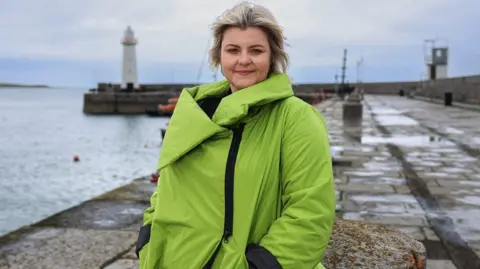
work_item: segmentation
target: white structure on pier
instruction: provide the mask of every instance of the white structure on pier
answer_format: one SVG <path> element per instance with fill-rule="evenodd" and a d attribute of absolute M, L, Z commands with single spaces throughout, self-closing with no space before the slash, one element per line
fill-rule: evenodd
<path fill-rule="evenodd" d="M 426 56 L 425 54 L 427 73 L 427 80 L 443 79 L 448 77 L 448 65 L 449 59 L 448 53 L 449 51 L 447 45 L 441 46 L 435 46 L 436 39 L 428 39 L 424 41 L 426 44 L 431 43 L 430 47 L 426 46 Z"/>
<path fill-rule="evenodd" d="M 121 88 L 130 91 L 134 90 L 139 88 L 137 71 L 136 54 L 136 49 L 135 47 L 137 43 L 137 39 L 135 38 L 134 33 L 129 25 L 124 32 L 124 36 L 122 40 L 123 47 L 123 62 L 122 81 Z"/>

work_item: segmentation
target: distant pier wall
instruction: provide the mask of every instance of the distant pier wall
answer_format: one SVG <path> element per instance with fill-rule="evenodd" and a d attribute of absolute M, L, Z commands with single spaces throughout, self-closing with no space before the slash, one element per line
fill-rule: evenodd
<path fill-rule="evenodd" d="M 399 90 L 403 90 L 407 93 L 412 90 L 415 92 L 415 95 L 436 99 L 443 99 L 446 92 L 451 92 L 453 95 L 453 101 L 462 103 L 480 105 L 480 75 L 475 75 L 471 76 L 457 77 L 425 81 L 397 82 L 375 83 L 363 83 L 358 85 L 363 88 L 365 92 L 369 94 L 398 94 Z"/>
<path fill-rule="evenodd" d="M 169 98 L 175 97 L 176 93 L 160 93 L 156 92 L 150 93 L 139 93 L 135 92 L 131 93 L 115 92 L 117 93 L 84 93 L 83 112 L 90 114 L 143 114 L 147 110 L 155 110 L 159 104 L 166 104 Z"/>
<path fill-rule="evenodd" d="M 169 98 L 178 96 L 182 89 L 195 86 L 195 84 L 142 84 L 137 92 L 128 93 L 124 92 L 120 92 L 120 84 L 115 84 L 99 83 L 96 90 L 85 94 L 84 97 L 84 112 L 95 114 L 135 114 L 144 113 L 147 109 L 152 110 L 156 108 L 158 104 L 165 104 Z M 379 94 L 396 95 L 401 89 L 405 92 L 414 91 L 416 95 L 436 99 L 443 99 L 445 92 L 453 92 L 453 101 L 470 104 L 480 104 L 480 75 L 458 77 L 428 81 L 381 82 L 370 83 L 350 84 L 363 88 L 365 93 L 370 94 Z M 323 89 L 331 89 L 335 88 L 335 84 L 331 83 L 320 83 L 316 84 L 295 84 L 294 88 L 296 95 L 302 99 L 307 101 L 317 95 Z"/>
<path fill-rule="evenodd" d="M 480 74 L 475 76 L 459 77 L 447 79 L 441 79 L 434 81 L 429 81 L 422 83 L 424 84 L 421 89 L 418 93 L 418 95 L 430 98 L 437 99 L 443 99 L 445 92 L 453 92 L 453 101 L 463 103 L 476 105 L 480 105 Z"/>

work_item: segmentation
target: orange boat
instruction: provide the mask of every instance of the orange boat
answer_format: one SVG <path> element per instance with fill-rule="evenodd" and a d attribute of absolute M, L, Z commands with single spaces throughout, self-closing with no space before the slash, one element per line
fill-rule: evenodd
<path fill-rule="evenodd" d="M 168 104 L 164 105 L 159 105 L 158 108 L 161 111 L 165 113 L 173 113 L 174 110 L 178 101 L 178 98 L 174 97 L 176 98 L 172 98 L 168 99 Z"/>
<path fill-rule="evenodd" d="M 178 101 L 178 99 L 179 98 L 176 97 L 168 99 L 168 104 L 159 104 L 156 111 L 148 111 L 147 109 L 146 113 L 151 116 L 170 116 L 172 115 L 176 105 Z"/>

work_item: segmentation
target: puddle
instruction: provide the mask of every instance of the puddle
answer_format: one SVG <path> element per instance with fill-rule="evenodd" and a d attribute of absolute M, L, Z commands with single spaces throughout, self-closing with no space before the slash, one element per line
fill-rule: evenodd
<path fill-rule="evenodd" d="M 427 161 L 420 161 L 419 160 L 418 165 L 426 167 L 438 167 L 443 165 L 443 164 L 439 162 Z"/>
<path fill-rule="evenodd" d="M 409 117 L 401 115 L 384 115 L 380 116 L 375 116 L 375 118 L 379 123 L 380 125 L 387 126 L 399 125 L 406 126 L 410 126 L 419 125 L 419 123 L 413 119 Z"/>
<path fill-rule="evenodd" d="M 393 195 L 381 195 L 383 196 L 373 195 L 360 194 L 358 195 L 349 195 L 349 199 L 352 201 L 359 202 L 377 202 L 379 203 L 384 202 L 388 203 L 389 202 L 394 202 L 413 203 L 417 203 L 417 200 L 411 195 L 391 194 Z"/>
<path fill-rule="evenodd" d="M 461 207 L 457 207 L 447 211 L 446 212 L 452 219 L 455 224 L 456 229 L 461 236 L 466 239 L 474 241 L 480 241 L 480 229 L 478 225 L 480 218 L 480 209 L 467 208 Z"/>
<path fill-rule="evenodd" d="M 478 175 L 470 175 L 471 179 L 474 180 L 480 180 L 480 174 L 476 174 Z"/>
<path fill-rule="evenodd" d="M 445 133 L 452 134 L 463 134 L 465 133 L 461 130 L 454 128 L 450 127 L 446 127 L 444 130 Z"/>
<path fill-rule="evenodd" d="M 119 213 L 121 214 L 134 215 L 141 215 L 144 211 L 143 209 L 137 208 L 128 208 L 123 210 Z"/>
<path fill-rule="evenodd" d="M 406 180 L 404 178 L 384 177 L 366 178 L 358 177 L 349 177 L 349 182 L 355 183 L 374 184 L 379 184 L 398 185 L 404 185 L 406 184 Z"/>
<path fill-rule="evenodd" d="M 429 147 L 450 146 L 454 146 L 455 144 L 449 140 L 441 139 L 440 137 L 430 136 L 422 135 L 424 136 L 416 136 L 398 135 L 396 136 L 387 137 L 373 136 L 363 136 L 361 139 L 361 143 L 364 144 L 376 145 L 377 144 L 391 144 L 399 146 L 410 147 Z"/>
<path fill-rule="evenodd" d="M 451 194 L 455 196 L 459 196 L 478 195 L 476 194 L 480 193 L 480 189 L 473 189 L 469 188 L 467 189 L 457 190 L 451 191 Z"/>
<path fill-rule="evenodd" d="M 419 204 L 415 204 L 411 203 L 412 204 L 394 203 L 389 204 L 379 203 L 366 203 L 364 207 L 364 211 L 379 213 L 412 213 L 421 214 L 425 213 L 424 211 Z"/>
<path fill-rule="evenodd" d="M 348 171 L 344 172 L 345 175 L 349 175 L 361 177 L 379 176 L 383 176 L 384 174 L 384 172 L 380 171 Z"/>
<path fill-rule="evenodd" d="M 478 161 L 477 158 L 472 157 L 463 155 L 461 154 L 451 154 L 448 156 L 452 158 L 456 161 L 463 162 L 476 162 Z"/>
<path fill-rule="evenodd" d="M 396 109 L 395 109 L 388 107 L 372 107 L 371 110 L 372 113 L 378 115 L 386 115 L 384 114 L 391 115 L 398 115 L 402 113 L 402 112 Z"/>
<path fill-rule="evenodd" d="M 464 196 L 466 197 L 456 198 L 456 200 L 464 204 L 475 205 L 476 205 L 480 206 L 480 197 L 478 196 Z"/>
<path fill-rule="evenodd" d="M 473 173 L 473 170 L 469 169 L 462 168 L 458 167 L 444 167 L 440 169 L 439 172 L 444 172 L 449 174 L 462 173 Z"/>
<path fill-rule="evenodd" d="M 94 223 L 94 224 L 105 228 L 108 227 L 114 227 L 116 224 L 117 223 L 113 220 L 96 220 L 92 222 Z"/>
<path fill-rule="evenodd" d="M 348 212 L 343 215 L 344 220 L 345 219 L 370 222 L 384 225 L 415 226 L 422 226 L 427 225 L 426 221 L 423 214 L 413 213 L 404 213 L 400 214 L 396 213 L 382 213 L 368 212 L 363 211 L 359 212 Z"/>
<path fill-rule="evenodd" d="M 456 148 L 435 148 L 437 149 L 433 149 L 431 150 L 437 152 L 442 153 L 457 153 L 461 151 L 460 149 Z"/>
<path fill-rule="evenodd" d="M 423 214 L 425 213 L 419 204 L 407 203 L 387 203 L 369 202 L 365 202 L 359 203 L 348 201 L 342 202 L 342 206 L 346 212 L 359 212 L 382 213 L 387 213 L 406 214 L 410 213 L 417 214 Z"/>
<path fill-rule="evenodd" d="M 375 151 L 376 150 L 372 147 L 368 147 L 360 145 L 344 146 L 339 146 L 335 145 L 337 146 L 331 146 L 331 152 L 335 152 L 352 151 L 371 152 Z"/>
<path fill-rule="evenodd" d="M 368 163 L 364 163 L 364 167 L 368 169 L 379 171 L 390 171 L 399 172 L 403 170 L 403 168 L 401 167 L 399 167 L 395 164 L 384 163 L 378 162 L 370 162 Z"/>
<path fill-rule="evenodd" d="M 438 153 L 430 152 L 411 152 L 407 153 L 407 156 L 420 157 L 438 157 L 442 156 Z"/>
<path fill-rule="evenodd" d="M 433 178 L 434 179 L 460 179 L 465 178 L 461 175 L 457 174 L 451 174 L 444 172 L 425 172 L 421 174 L 418 175 L 422 178 L 427 179 Z"/>

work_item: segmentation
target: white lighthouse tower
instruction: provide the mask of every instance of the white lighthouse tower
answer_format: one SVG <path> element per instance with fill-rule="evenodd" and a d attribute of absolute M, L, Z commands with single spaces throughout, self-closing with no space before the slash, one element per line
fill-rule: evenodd
<path fill-rule="evenodd" d="M 126 89 L 128 91 L 132 91 L 139 88 L 138 82 L 137 69 L 136 56 L 136 52 L 135 47 L 137 43 L 137 39 L 135 38 L 134 33 L 129 25 L 124 32 L 124 36 L 122 40 L 123 47 L 123 55 L 122 86 L 121 84 L 122 89 Z"/>

